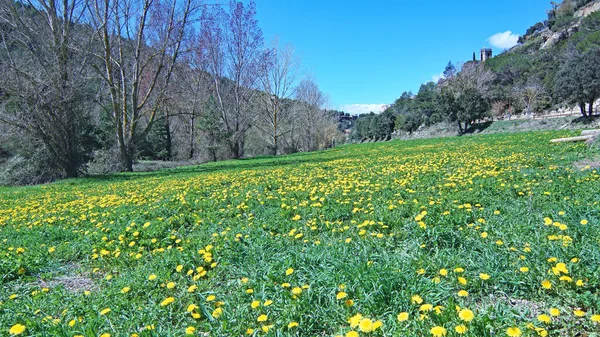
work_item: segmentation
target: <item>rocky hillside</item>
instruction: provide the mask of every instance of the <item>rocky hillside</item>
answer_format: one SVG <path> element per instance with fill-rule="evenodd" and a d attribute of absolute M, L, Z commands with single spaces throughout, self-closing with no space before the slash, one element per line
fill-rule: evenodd
<path fill-rule="evenodd" d="M 500 115 L 508 111 L 517 114 L 523 111 L 523 107 L 535 101 L 531 109 L 537 113 L 577 108 L 576 97 L 568 97 L 564 93 L 564 74 L 573 75 L 575 70 L 568 70 L 570 64 L 577 64 L 576 59 L 600 48 L 600 0 L 566 0 L 559 4 L 552 3 L 552 8 L 548 10 L 547 20 L 534 24 L 520 37 L 518 45 L 486 61 L 485 67 L 495 74 L 491 98 L 497 108 L 494 114 Z M 596 76 L 585 77 L 587 84 Z M 563 75 L 558 76 L 562 68 Z M 588 103 L 591 99 L 585 98 Z"/>
<path fill-rule="evenodd" d="M 532 45 L 538 47 L 537 49 L 548 49 L 554 47 L 567 40 L 581 30 L 581 25 L 584 19 L 589 16 L 600 11 L 600 0 L 595 0 L 590 2 L 586 1 L 578 3 L 574 1 L 564 1 L 560 4 L 556 5 L 548 11 L 548 20 L 537 23 L 529 28 L 525 34 L 520 39 L 520 44 L 510 50 L 518 52 L 524 49 L 531 51 L 537 48 L 532 48 Z"/>

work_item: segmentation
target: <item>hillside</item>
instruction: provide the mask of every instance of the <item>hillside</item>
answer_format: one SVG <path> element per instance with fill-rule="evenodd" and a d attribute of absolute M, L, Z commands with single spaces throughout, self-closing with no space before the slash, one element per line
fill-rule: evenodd
<path fill-rule="evenodd" d="M 598 153 L 582 144 L 549 145 L 548 139 L 573 134 L 569 132 L 507 134 L 344 146 L 318 153 L 225 162 L 151 173 L 126 174 L 66 181 L 43 186 L 0 190 L 0 334 L 34 336 L 167 336 L 200 335 L 223 336 L 455 336 L 560 336 L 591 335 L 599 330 L 600 285 L 599 210 L 600 175 L 592 168 L 574 169 L 572 163 Z"/>
<path fill-rule="evenodd" d="M 421 134 L 437 129 L 454 130 L 453 134 L 463 134 L 481 131 L 498 120 L 543 118 L 549 115 L 579 114 L 584 119 L 581 124 L 592 124 L 600 104 L 600 0 L 567 0 L 560 3 L 553 3 L 545 21 L 532 25 L 519 40 L 518 45 L 492 58 L 447 64 L 440 80 L 422 84 L 417 93 L 405 92 L 381 114 L 364 114 L 357 120 L 350 138 L 356 142 L 387 140 L 393 137 L 412 137 L 414 132 Z M 444 135 L 448 132 L 443 131 L 434 135 Z M 449 123 L 454 125 L 449 128 L 445 126 Z M 528 123 L 533 127 L 537 123 Z"/>
<path fill-rule="evenodd" d="M 600 0 L 582 2 L 578 5 L 573 1 L 565 1 L 549 10 L 547 20 L 533 25 L 521 37 L 518 45 L 503 53 L 485 62 L 485 66 L 496 74 L 496 78 L 494 82 L 494 100 L 503 101 L 508 105 L 512 104 L 507 94 L 520 87 L 537 86 L 543 90 L 544 99 L 540 100 L 536 108 L 540 111 L 545 110 L 555 110 L 566 105 L 571 106 L 577 105 L 561 96 L 560 90 L 557 86 L 558 72 L 568 63 L 569 59 L 579 54 L 584 54 L 589 51 L 600 46 Z"/>

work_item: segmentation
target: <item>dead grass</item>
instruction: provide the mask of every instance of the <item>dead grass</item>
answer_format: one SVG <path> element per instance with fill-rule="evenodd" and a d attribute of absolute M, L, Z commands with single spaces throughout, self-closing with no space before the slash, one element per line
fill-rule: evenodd
<path fill-rule="evenodd" d="M 75 264 L 70 264 L 65 266 L 65 274 L 45 280 L 40 278 L 38 280 L 38 285 L 43 288 L 54 288 L 61 287 L 70 292 L 77 293 L 87 291 L 93 291 L 98 289 L 96 282 L 92 279 L 90 274 L 82 273 L 79 265 Z"/>
<path fill-rule="evenodd" d="M 491 294 L 480 301 L 477 306 L 484 312 L 491 308 L 506 307 L 508 306 L 513 308 L 516 313 L 519 317 L 526 318 L 533 320 L 546 309 L 546 304 L 518 298 L 510 298 L 506 293 L 496 292 L 498 293 Z"/>
<path fill-rule="evenodd" d="M 574 167 L 578 170 L 591 169 L 599 169 L 600 167 L 600 158 L 591 158 L 589 159 L 584 159 L 573 163 Z"/>

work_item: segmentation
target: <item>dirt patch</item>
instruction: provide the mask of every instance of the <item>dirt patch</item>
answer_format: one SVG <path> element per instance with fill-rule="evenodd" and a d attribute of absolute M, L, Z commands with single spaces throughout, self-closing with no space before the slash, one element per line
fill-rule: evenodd
<path fill-rule="evenodd" d="M 573 163 L 574 167 L 578 170 L 593 169 L 599 169 L 600 167 L 600 158 L 589 158 L 591 159 L 586 159 L 578 161 Z"/>
<path fill-rule="evenodd" d="M 39 280 L 40 287 L 52 288 L 59 287 L 63 287 L 67 290 L 71 292 L 77 292 L 92 291 L 98 288 L 94 281 L 89 278 L 85 276 L 79 275 L 68 275 L 45 281 L 43 280 Z"/>
<path fill-rule="evenodd" d="M 62 275 L 46 280 L 38 279 L 38 285 L 43 288 L 51 288 L 62 287 L 66 290 L 73 293 L 88 291 L 93 291 L 99 288 L 89 274 L 80 272 L 81 269 L 79 265 L 75 264 L 70 264 L 65 267 L 66 274 Z"/>
<path fill-rule="evenodd" d="M 486 311 L 493 308 L 501 310 L 502 307 L 508 307 L 512 308 L 521 316 L 533 320 L 546 309 L 546 304 L 518 298 L 512 298 L 504 293 L 495 293 L 490 295 L 487 297 L 483 297 L 476 307 L 481 311 Z"/>

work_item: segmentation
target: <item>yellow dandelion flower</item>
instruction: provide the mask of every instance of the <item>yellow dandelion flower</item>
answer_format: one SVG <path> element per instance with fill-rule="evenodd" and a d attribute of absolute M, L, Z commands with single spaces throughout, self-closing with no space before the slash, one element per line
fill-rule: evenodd
<path fill-rule="evenodd" d="M 19 335 L 23 333 L 26 330 L 26 326 L 21 324 L 15 324 L 9 329 L 9 333 L 12 335 Z"/>
<path fill-rule="evenodd" d="M 373 329 L 373 323 L 371 319 L 365 318 L 360 321 L 359 326 L 360 331 L 365 332 L 371 332 Z"/>
<path fill-rule="evenodd" d="M 420 304 L 424 301 L 423 300 L 419 295 L 413 295 L 411 299 L 411 302 L 414 304 Z"/>
<path fill-rule="evenodd" d="M 172 297 L 169 297 L 165 299 L 160 303 L 160 306 L 168 306 L 168 305 L 173 303 L 176 300 Z"/>
<path fill-rule="evenodd" d="M 382 321 L 378 320 L 373 323 L 373 328 L 372 326 L 373 331 L 380 328 L 382 325 L 383 327 L 383 325 Z"/>
<path fill-rule="evenodd" d="M 223 312 L 222 308 L 219 307 L 214 310 L 213 311 L 212 316 L 213 318 L 217 318 L 218 319 L 223 313 Z"/>
<path fill-rule="evenodd" d="M 399 322 L 403 322 L 408 320 L 409 318 L 409 313 L 405 312 L 402 312 L 397 315 L 397 319 Z"/>
<path fill-rule="evenodd" d="M 455 327 L 455 331 L 459 334 L 463 334 L 467 332 L 468 330 L 468 328 L 464 325 L 459 325 Z"/>
<path fill-rule="evenodd" d="M 360 322 L 363 318 L 363 317 L 360 313 L 353 316 L 348 319 L 348 322 L 352 328 L 354 328 L 358 326 Z"/>
<path fill-rule="evenodd" d="M 430 329 L 430 331 L 431 335 L 435 337 L 441 337 L 446 336 L 447 332 L 447 330 L 443 327 L 440 326 L 436 326 Z"/>
<path fill-rule="evenodd" d="M 257 319 L 258 322 L 264 322 L 268 320 L 268 316 L 264 314 L 260 315 Z"/>
<path fill-rule="evenodd" d="M 338 300 L 343 299 L 347 297 L 347 294 L 344 292 L 338 292 L 336 296 L 336 297 Z"/>
<path fill-rule="evenodd" d="M 543 280 L 541 283 L 542 287 L 545 289 L 551 289 L 552 287 L 552 285 L 550 281 L 548 280 Z"/>
<path fill-rule="evenodd" d="M 429 304 L 424 304 L 419 307 L 419 311 L 423 312 L 428 311 L 434 310 L 433 309 L 433 305 Z"/>
<path fill-rule="evenodd" d="M 468 322 L 472 321 L 473 320 L 475 316 L 473 312 L 469 309 L 461 309 L 458 314 L 460 319 L 463 321 Z"/>
<path fill-rule="evenodd" d="M 522 334 L 521 330 L 517 327 L 509 327 L 508 329 L 507 327 L 506 334 L 510 337 L 518 337 L 522 335 Z"/>

